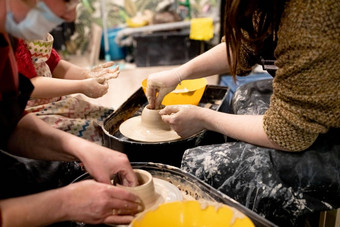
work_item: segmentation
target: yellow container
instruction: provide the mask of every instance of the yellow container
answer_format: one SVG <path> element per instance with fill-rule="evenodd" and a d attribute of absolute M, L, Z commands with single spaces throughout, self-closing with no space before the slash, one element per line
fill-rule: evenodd
<path fill-rule="evenodd" d="M 254 225 L 250 219 L 242 213 L 234 208 L 218 203 L 207 203 L 195 201 L 179 201 L 175 202 L 165 203 L 159 206 L 155 209 L 148 210 L 133 220 L 129 226 L 134 227 L 202 227 L 254 227 Z"/>
<path fill-rule="evenodd" d="M 198 105 L 202 97 L 205 90 L 207 84 L 207 80 L 205 78 L 201 78 L 199 79 L 187 80 L 183 80 L 176 88 L 175 90 L 165 96 L 162 102 L 162 105 L 174 105 L 187 104 Z M 144 93 L 146 93 L 147 79 L 146 79 L 142 81 L 142 86 Z"/>

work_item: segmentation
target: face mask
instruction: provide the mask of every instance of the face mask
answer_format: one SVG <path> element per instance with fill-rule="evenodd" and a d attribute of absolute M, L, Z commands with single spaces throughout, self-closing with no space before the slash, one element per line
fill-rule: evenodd
<path fill-rule="evenodd" d="M 10 12 L 8 4 L 8 0 L 7 0 L 7 4 L 6 31 L 13 36 L 29 41 L 36 40 L 41 40 L 45 38 L 46 34 L 58 25 L 64 22 L 64 20 L 55 15 L 48 7 L 43 1 L 39 1 L 35 7 L 29 11 L 24 20 L 19 23 L 15 22 L 12 12 Z"/>

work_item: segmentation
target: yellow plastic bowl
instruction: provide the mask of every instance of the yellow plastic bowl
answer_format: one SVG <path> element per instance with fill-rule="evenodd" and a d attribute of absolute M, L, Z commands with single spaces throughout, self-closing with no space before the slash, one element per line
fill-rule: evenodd
<path fill-rule="evenodd" d="M 203 227 L 251 227 L 255 226 L 249 218 L 239 211 L 226 205 L 218 203 L 201 203 L 197 201 L 179 201 L 177 202 L 173 202 L 162 204 L 155 209 L 149 210 L 145 212 L 133 220 L 129 226 L 134 227 Z"/>
<path fill-rule="evenodd" d="M 199 78 L 201 79 L 186 80 L 182 81 L 181 84 L 178 85 L 175 90 L 165 96 L 162 102 L 162 105 L 174 105 L 187 104 L 198 105 L 202 97 L 205 90 L 207 84 L 207 80 L 204 78 Z M 146 92 L 147 82 L 147 78 L 142 81 L 142 87 L 145 94 Z"/>

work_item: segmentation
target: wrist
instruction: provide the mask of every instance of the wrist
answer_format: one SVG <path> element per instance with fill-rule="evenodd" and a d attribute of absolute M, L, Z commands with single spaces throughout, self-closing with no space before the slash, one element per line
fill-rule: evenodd
<path fill-rule="evenodd" d="M 197 118 L 198 121 L 201 122 L 203 128 L 209 130 L 211 130 L 211 127 L 209 125 L 209 119 L 211 118 L 211 114 L 210 112 L 211 110 L 206 108 L 200 107 L 198 107 L 197 111 L 195 111 Z"/>
<path fill-rule="evenodd" d="M 72 195 L 75 197 L 73 184 L 69 184 L 71 185 L 68 185 L 58 189 L 56 189 L 56 200 L 57 206 L 59 209 L 58 213 L 59 213 L 57 217 L 59 222 L 72 220 L 74 219 L 74 215 L 72 213 L 73 209 L 72 208 Z"/>
<path fill-rule="evenodd" d="M 174 69 L 178 74 L 181 80 L 181 81 L 186 80 L 192 79 L 193 72 L 189 64 L 185 64 L 185 65 L 180 66 Z"/>
<path fill-rule="evenodd" d="M 177 77 L 178 81 L 178 84 L 181 84 L 182 80 L 182 76 L 179 70 L 176 70 L 175 73 Z"/>
<path fill-rule="evenodd" d="M 59 222 L 71 220 L 70 213 L 70 203 L 69 205 L 70 198 L 66 195 L 68 195 L 67 190 L 67 186 L 61 188 L 52 190 L 51 197 L 53 197 L 53 199 L 49 200 L 49 202 L 53 202 L 55 205 L 53 206 L 55 210 L 54 211 L 54 217 L 52 217 L 53 222 Z"/>
<path fill-rule="evenodd" d="M 64 141 L 61 144 L 61 149 L 62 151 L 66 151 L 68 152 L 64 155 L 67 155 L 68 159 L 65 160 L 70 161 L 84 161 L 84 155 L 89 152 L 83 152 L 91 149 L 90 145 L 95 144 L 89 141 L 74 135 L 64 132 L 65 139 L 60 139 L 60 141 Z"/>
<path fill-rule="evenodd" d="M 88 70 L 82 70 L 81 75 L 82 79 L 85 79 L 92 78 L 90 75 L 90 71 Z"/>
<path fill-rule="evenodd" d="M 84 79 L 82 80 L 78 80 L 77 83 L 78 83 L 77 88 L 80 89 L 76 92 L 80 93 L 85 94 L 86 89 L 87 91 L 87 86 L 88 80 L 91 80 L 89 79 Z"/>
<path fill-rule="evenodd" d="M 171 79 L 170 81 L 171 85 L 176 85 L 181 84 L 182 81 L 185 80 L 186 77 L 183 71 L 179 68 L 175 68 L 170 71 L 171 73 Z"/>

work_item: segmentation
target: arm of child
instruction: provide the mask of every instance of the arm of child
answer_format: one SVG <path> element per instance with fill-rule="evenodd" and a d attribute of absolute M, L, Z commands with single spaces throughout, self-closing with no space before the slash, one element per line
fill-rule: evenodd
<path fill-rule="evenodd" d="M 108 89 L 108 84 L 106 80 L 102 78 L 92 78 L 80 80 L 61 79 L 57 78 L 41 77 L 36 77 L 31 79 L 31 81 L 35 87 L 32 93 L 31 97 L 36 98 L 51 98 L 56 97 L 78 93 L 81 93 L 91 98 L 98 98 L 102 96 L 107 93 Z"/>

